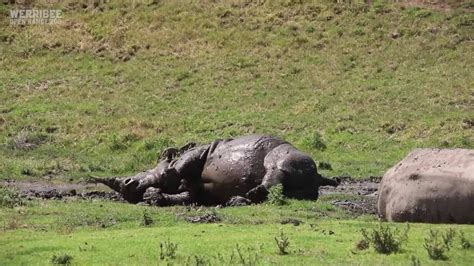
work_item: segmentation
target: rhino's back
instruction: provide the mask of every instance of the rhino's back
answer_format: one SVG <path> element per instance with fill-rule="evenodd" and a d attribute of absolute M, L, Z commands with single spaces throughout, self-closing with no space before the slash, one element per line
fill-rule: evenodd
<path fill-rule="evenodd" d="M 265 156 L 274 148 L 287 142 L 271 136 L 257 135 L 252 135 L 234 139 L 221 141 L 212 144 L 202 174 L 202 180 L 204 184 L 205 191 L 213 198 L 218 201 L 223 202 L 227 201 L 231 197 L 228 195 L 240 195 L 242 196 L 252 188 L 261 183 L 262 179 L 266 172 L 264 165 Z"/>
<path fill-rule="evenodd" d="M 381 218 L 391 221 L 403 222 L 407 221 L 414 222 L 447 223 L 474 223 L 474 150 L 462 149 L 417 149 L 411 153 L 404 159 L 385 174 L 380 184 L 378 202 L 378 211 Z"/>

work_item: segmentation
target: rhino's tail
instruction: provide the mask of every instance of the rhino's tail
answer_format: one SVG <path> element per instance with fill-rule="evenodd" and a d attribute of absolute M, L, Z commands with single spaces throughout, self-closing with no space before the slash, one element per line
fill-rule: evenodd
<path fill-rule="evenodd" d="M 87 181 L 89 183 L 95 183 L 95 184 L 99 183 L 103 184 L 120 193 L 121 189 L 120 186 L 121 182 L 120 179 L 114 177 L 108 178 L 102 178 L 89 175 L 89 177 Z"/>
<path fill-rule="evenodd" d="M 341 182 L 339 178 L 332 179 L 324 177 L 321 177 L 321 181 L 320 186 L 332 186 L 337 187 L 340 183 Z"/>

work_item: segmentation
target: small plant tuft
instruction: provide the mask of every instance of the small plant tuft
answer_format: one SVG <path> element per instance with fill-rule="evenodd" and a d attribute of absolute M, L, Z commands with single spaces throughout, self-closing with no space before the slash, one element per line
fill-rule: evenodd
<path fill-rule="evenodd" d="M 451 249 L 455 235 L 455 231 L 451 228 L 442 233 L 439 231 L 430 229 L 428 236 L 425 240 L 424 247 L 428 254 L 431 259 L 436 260 L 447 260 L 448 258 L 445 253 Z"/>
<path fill-rule="evenodd" d="M 12 208 L 25 205 L 25 203 L 21 198 L 19 194 L 14 190 L 8 188 L 2 187 L 0 187 L 0 207 L 3 207 Z"/>
<path fill-rule="evenodd" d="M 110 142 L 111 142 L 109 146 L 112 151 L 124 150 L 128 148 L 126 141 L 115 134 L 112 134 L 110 138 Z"/>
<path fill-rule="evenodd" d="M 289 253 L 288 249 L 290 242 L 288 236 L 282 231 L 280 231 L 280 235 L 275 237 L 274 239 L 275 239 L 278 250 L 278 254 L 281 255 L 285 255 Z"/>
<path fill-rule="evenodd" d="M 411 258 L 411 265 L 414 266 L 420 266 L 421 264 L 420 260 L 419 259 L 419 258 L 414 255 L 412 255 Z"/>
<path fill-rule="evenodd" d="M 304 138 L 302 141 L 303 146 L 305 146 L 309 148 L 319 150 L 317 151 L 322 151 L 326 150 L 327 147 L 323 139 L 322 135 L 318 132 L 314 132 L 314 133 Z"/>
<path fill-rule="evenodd" d="M 465 236 L 464 231 L 460 231 L 459 234 L 460 235 L 461 247 L 463 249 L 469 249 L 474 246 L 472 244 Z"/>
<path fill-rule="evenodd" d="M 455 230 L 451 228 L 449 228 L 443 235 L 442 233 L 442 237 L 444 244 L 449 248 L 448 250 L 452 247 L 454 238 L 456 234 Z"/>
<path fill-rule="evenodd" d="M 176 253 L 178 248 L 178 244 L 170 241 L 170 239 L 167 240 L 163 242 L 160 242 L 160 252 L 159 256 L 160 260 L 171 259 L 177 258 L 176 257 Z"/>
<path fill-rule="evenodd" d="M 283 185 L 282 187 L 281 183 L 270 188 L 269 191 L 268 200 L 267 200 L 270 204 L 279 206 L 288 204 L 287 203 L 287 200 L 284 194 L 283 193 Z"/>
<path fill-rule="evenodd" d="M 64 254 L 62 255 L 53 255 L 51 259 L 51 263 L 53 264 L 64 265 L 70 265 L 73 259 L 72 255 Z"/>
<path fill-rule="evenodd" d="M 367 240 L 363 239 L 359 240 L 356 244 L 356 249 L 359 250 L 365 250 L 369 248 L 369 242 Z"/>
<path fill-rule="evenodd" d="M 331 164 L 327 162 L 322 161 L 318 163 L 318 169 L 323 170 L 333 170 L 333 169 Z"/>
<path fill-rule="evenodd" d="M 36 148 L 40 145 L 52 139 L 47 135 L 40 132 L 36 132 L 28 130 L 22 130 L 15 136 L 11 138 L 8 144 L 9 148 L 15 150 L 21 150 L 25 151 L 32 150 Z"/>
<path fill-rule="evenodd" d="M 249 247 L 243 249 L 238 245 L 240 244 L 236 244 L 236 248 L 235 249 L 232 253 L 230 257 L 230 261 L 227 263 L 231 265 L 236 265 L 253 266 L 259 264 L 260 257 L 257 252 L 255 252 L 253 248 Z"/>
<path fill-rule="evenodd" d="M 208 259 L 205 256 L 201 255 L 193 255 L 188 257 L 186 265 L 192 265 L 199 266 L 210 265 L 210 263 Z"/>
<path fill-rule="evenodd" d="M 403 243 L 407 241 L 408 237 L 409 227 L 408 223 L 404 232 L 400 232 L 396 229 L 392 230 L 389 226 L 385 226 L 382 224 L 380 224 L 379 227 L 374 229 L 370 232 L 368 232 L 364 229 L 360 230 L 366 242 L 372 244 L 374 248 L 377 253 L 386 254 L 396 253 L 400 251 Z"/>
<path fill-rule="evenodd" d="M 146 226 L 151 226 L 154 222 L 154 221 L 149 212 L 147 211 L 149 210 L 145 210 L 143 213 L 141 225 Z"/>

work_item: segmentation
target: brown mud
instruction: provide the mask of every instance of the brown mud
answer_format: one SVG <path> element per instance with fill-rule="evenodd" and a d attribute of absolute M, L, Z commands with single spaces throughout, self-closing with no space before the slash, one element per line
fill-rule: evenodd
<path fill-rule="evenodd" d="M 106 186 L 86 183 L 73 183 L 55 182 L 43 180 L 37 181 L 21 181 L 10 180 L 6 181 L 0 181 L 0 187 L 12 188 L 18 191 L 22 198 L 31 199 L 35 198 L 44 199 L 59 199 L 68 198 L 91 199 L 104 199 L 118 201 L 123 201 L 120 194 L 105 187 Z"/>
<path fill-rule="evenodd" d="M 381 178 L 382 177 L 370 177 L 366 179 L 354 179 L 345 176 L 343 177 L 336 177 L 341 180 L 341 184 L 336 187 L 325 186 L 319 188 L 319 193 L 320 197 L 331 195 L 349 196 L 348 199 L 331 201 L 331 204 L 344 209 L 355 215 L 372 214 L 376 214 L 377 210 L 376 205 L 378 188 Z"/>
<path fill-rule="evenodd" d="M 12 188 L 18 191 L 21 197 L 28 199 L 52 199 L 52 200 L 72 198 L 81 199 L 102 199 L 125 202 L 117 192 L 111 190 L 104 185 L 84 183 L 69 183 L 48 181 L 44 180 L 38 181 L 18 181 L 10 180 L 8 181 L 0 181 L 0 187 L 5 187 Z M 331 197 L 332 195 L 343 198 L 348 198 L 343 200 L 339 199 L 330 201 L 331 204 L 344 209 L 355 215 L 372 214 L 376 214 L 376 201 L 377 191 L 380 179 L 376 177 L 360 180 L 353 179 L 349 177 L 337 177 L 341 180 L 341 184 L 337 187 L 326 186 L 318 188 L 320 197 Z"/>

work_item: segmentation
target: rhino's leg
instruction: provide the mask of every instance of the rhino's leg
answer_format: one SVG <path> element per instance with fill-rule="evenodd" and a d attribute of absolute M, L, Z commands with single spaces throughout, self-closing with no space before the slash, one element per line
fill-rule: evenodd
<path fill-rule="evenodd" d="M 262 184 L 249 191 L 246 196 L 253 202 L 261 202 L 267 199 L 269 189 L 274 186 L 280 184 L 284 183 L 285 178 L 291 179 L 291 176 L 284 171 L 276 168 L 270 168 L 267 172 L 262 181 Z M 283 191 L 286 196 L 290 198 L 301 199 L 316 200 L 318 197 L 318 190 L 316 184 L 309 184 L 305 187 L 298 187 L 292 186 L 288 183 L 284 186 Z M 325 185 L 336 186 L 339 184 L 338 181 L 326 178 L 322 178 L 321 185 Z"/>
<path fill-rule="evenodd" d="M 184 179 L 190 183 L 200 182 L 201 176 L 206 159 L 209 151 L 210 145 L 205 145 L 197 147 L 191 148 L 184 153 L 179 158 L 175 160 L 170 163 L 169 168 L 175 168 L 176 174 L 180 179 Z"/>
<path fill-rule="evenodd" d="M 160 189 L 154 188 L 148 188 L 145 193 L 143 197 L 144 201 L 152 205 L 159 206 L 185 205 L 188 205 L 194 202 L 193 192 L 186 191 L 176 194 L 170 194 L 162 193 Z"/>
<path fill-rule="evenodd" d="M 272 168 L 268 170 L 264 177 L 261 184 L 254 188 L 249 191 L 246 195 L 246 197 L 252 201 L 254 203 L 258 203 L 266 200 L 269 193 L 269 189 L 274 186 L 282 183 L 283 177 L 284 179 L 285 174 L 284 172 L 276 168 Z"/>

